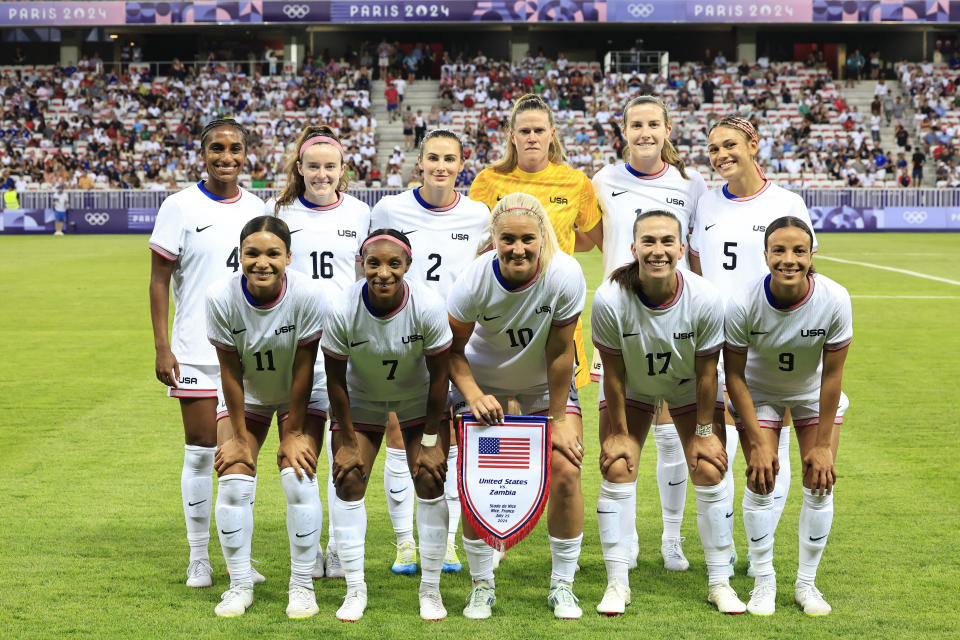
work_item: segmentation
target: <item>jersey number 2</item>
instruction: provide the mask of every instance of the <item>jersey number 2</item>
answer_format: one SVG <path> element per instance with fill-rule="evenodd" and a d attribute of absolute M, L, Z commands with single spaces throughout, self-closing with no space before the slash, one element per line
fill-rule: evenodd
<path fill-rule="evenodd" d="M 442 258 L 440 254 L 434 253 L 428 255 L 428 259 L 436 261 L 427 271 L 425 279 L 428 281 L 439 281 L 439 275 L 435 273 L 440 266 Z"/>

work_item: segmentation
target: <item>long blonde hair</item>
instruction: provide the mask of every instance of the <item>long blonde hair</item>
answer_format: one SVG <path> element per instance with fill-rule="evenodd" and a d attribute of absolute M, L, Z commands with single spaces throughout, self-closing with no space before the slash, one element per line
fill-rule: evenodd
<path fill-rule="evenodd" d="M 641 95 L 633 98 L 624 106 L 622 118 L 622 130 L 625 137 L 627 130 L 627 118 L 630 109 L 636 106 L 647 104 L 652 104 L 660 108 L 663 116 L 665 129 L 672 127 L 672 121 L 665 103 L 656 96 L 646 95 Z M 674 166 L 684 179 L 691 179 L 686 175 L 685 167 L 673 142 L 667 136 L 661 149 L 661 159 L 667 164 Z M 630 147 L 629 144 L 623 146 L 622 157 L 628 163 L 630 159 Z"/>
<path fill-rule="evenodd" d="M 537 280 L 542 279 L 552 258 L 559 250 L 558 240 L 548 214 L 537 197 L 521 192 L 515 192 L 501 198 L 491 213 L 491 224 L 490 231 L 494 244 L 496 244 L 497 232 L 500 225 L 505 218 L 512 216 L 529 216 L 536 220 L 541 236 L 541 250 L 539 258 L 539 270 Z"/>
<path fill-rule="evenodd" d="M 323 136 L 331 138 L 340 144 L 339 139 L 331 127 L 324 125 L 308 125 L 301 132 L 295 140 L 293 151 L 289 153 L 285 166 L 287 177 L 286 185 L 282 192 L 278 195 L 275 204 L 274 215 L 278 215 L 280 208 L 292 204 L 305 193 L 305 180 L 298 170 L 301 156 L 300 151 L 303 144 L 310 138 L 317 136 Z M 338 193 L 345 191 L 349 184 L 349 178 L 346 172 L 342 172 L 336 189 Z M 341 168 L 345 160 L 341 154 Z"/>
<path fill-rule="evenodd" d="M 514 104 L 510 117 L 509 128 L 504 157 L 491 166 L 497 173 L 509 173 L 517 167 L 518 161 L 518 151 L 512 138 L 515 130 L 517 117 L 519 113 L 530 110 L 539 110 L 547 114 L 550 127 L 554 130 L 548 149 L 548 159 L 551 164 L 562 164 L 568 159 L 563 145 L 556 130 L 554 115 L 550 106 L 537 95 L 528 93 L 520 97 Z"/>

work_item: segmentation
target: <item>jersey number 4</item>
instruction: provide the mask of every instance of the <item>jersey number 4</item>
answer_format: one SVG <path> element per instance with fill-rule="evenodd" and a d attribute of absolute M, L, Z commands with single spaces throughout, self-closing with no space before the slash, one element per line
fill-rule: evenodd
<path fill-rule="evenodd" d="M 234 247 L 231 253 L 228 257 L 226 261 L 226 267 L 231 268 L 234 273 L 238 271 L 240 266 L 239 259 L 239 252 L 238 247 Z"/>

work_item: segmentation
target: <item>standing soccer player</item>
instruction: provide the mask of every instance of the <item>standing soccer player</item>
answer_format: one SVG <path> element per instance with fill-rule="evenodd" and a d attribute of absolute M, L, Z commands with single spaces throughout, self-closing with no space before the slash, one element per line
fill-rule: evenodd
<path fill-rule="evenodd" d="M 287 186 L 276 198 L 266 201 L 266 213 L 275 215 L 286 222 L 296 236 L 296 248 L 292 253 L 291 269 L 307 275 L 320 284 L 327 296 L 331 299 L 358 279 L 356 263 L 361 241 L 369 229 L 370 209 L 364 202 L 344 192 L 348 185 L 343 149 L 338 138 L 330 127 L 310 125 L 303 129 L 295 141 L 296 153 L 287 164 Z M 335 489 L 331 473 L 327 479 L 328 508 L 331 512 L 328 525 L 327 559 L 318 545 L 314 577 L 342 578 L 343 574 L 336 551 L 335 533 L 332 515 L 332 507 Z M 315 365 L 309 413 L 326 417 L 328 409 L 324 366 L 322 360 Z M 333 466 L 329 442 L 327 448 L 328 462 Z"/>
<path fill-rule="evenodd" d="M 575 619 L 583 614 L 571 589 L 582 543 L 583 505 L 581 482 L 583 443 L 579 401 L 573 380 L 574 356 L 573 332 L 585 304 L 586 286 L 578 261 L 560 251 L 545 209 L 537 198 L 524 192 L 505 195 L 492 212 L 491 232 L 497 253 L 480 255 L 461 275 L 447 302 L 454 338 L 449 369 L 456 388 L 451 400 L 454 414 L 468 410 L 489 425 L 503 419 L 508 396 L 516 399 L 523 413 L 552 415 L 551 490 L 548 513 L 552 569 L 548 602 L 558 619 Z M 490 617 L 495 599 L 494 550 L 463 520 L 464 547 L 474 585 L 463 615 L 477 620 Z"/>
<path fill-rule="evenodd" d="M 342 621 L 360 620 L 367 605 L 367 589 L 364 577 L 364 544 L 366 532 L 365 490 L 390 412 L 395 413 L 402 431 L 408 464 L 417 494 L 417 522 L 421 556 L 420 615 L 423 620 L 440 620 L 446 616 L 439 588 L 447 535 L 448 517 L 444 491 L 449 428 L 444 410 L 449 386 L 448 364 L 451 335 L 442 298 L 418 282 L 403 280 L 412 260 L 410 242 L 404 234 L 392 229 L 375 229 L 360 246 L 365 279 L 354 284 L 331 303 L 322 340 L 329 396 L 334 417 L 331 442 L 334 449 L 333 475 L 336 485 L 333 512 L 339 558 L 345 574 L 348 591 L 336 615 Z"/>
<path fill-rule="evenodd" d="M 438 292 L 444 299 L 448 298 L 459 276 L 482 250 L 490 246 L 490 212 L 485 204 L 460 196 L 455 189 L 455 181 L 464 164 L 461 140 L 453 133 L 442 129 L 429 132 L 420 145 L 418 164 L 423 176 L 423 186 L 392 196 L 386 196 L 374 206 L 371 216 L 371 228 L 391 228 L 403 230 L 410 237 L 414 259 L 406 279 L 421 282 Z M 413 504 L 412 491 L 404 490 L 411 482 L 399 429 L 387 429 L 387 453 L 384 476 L 389 510 L 398 538 L 398 564 L 403 561 L 404 544 L 410 544 L 400 536 L 407 531 L 412 544 Z M 456 473 L 448 472 L 444 487 L 449 516 L 447 545 L 443 568 L 445 572 L 458 572 L 462 567 L 456 552 L 455 538 L 460 518 L 460 507 Z M 456 469 L 458 447 L 452 440 L 448 454 L 448 470 Z"/>
<path fill-rule="evenodd" d="M 801 197 L 774 184 L 766 178 L 756 161 L 759 145 L 756 129 L 748 120 L 735 116 L 725 116 L 715 123 L 708 136 L 708 153 L 712 167 L 728 182 L 721 187 L 709 190 L 699 199 L 690 242 L 690 264 L 693 271 L 702 275 L 717 286 L 725 300 L 743 286 L 768 272 L 763 259 L 763 235 L 767 225 L 782 214 L 798 217 L 812 227 L 807 209 Z M 783 430 L 778 456 L 781 464 L 775 491 L 775 529 L 786 500 L 790 483 L 789 448 L 789 430 Z M 724 436 L 731 468 L 736 450 L 737 441 L 735 427 L 728 423 Z M 734 490 L 733 476 L 728 467 L 727 480 L 729 490 L 728 507 L 733 512 Z M 732 573 L 736 554 L 731 538 L 731 558 L 727 573 Z M 714 418 L 722 424 L 727 422 L 721 408 Z M 718 403 L 726 404 L 723 396 L 718 391 Z M 748 568 L 748 575 L 754 575 L 752 569 Z M 814 238 L 813 251 L 818 246 Z"/>
<path fill-rule="evenodd" d="M 728 459 L 721 440 L 714 433 L 713 416 L 717 384 L 716 368 L 723 342 L 723 307 L 720 295 L 707 280 L 676 268 L 684 251 L 682 223 L 673 213 L 660 209 L 652 209 L 639 215 L 634 223 L 633 262 L 618 268 L 596 291 L 592 309 L 593 340 L 604 362 L 604 378 L 599 399 L 601 408 L 606 408 L 609 424 L 601 439 L 600 466 L 603 478 L 597 510 L 601 544 L 609 582 L 597 612 L 608 615 L 621 615 L 631 600 L 628 571 L 635 517 L 636 465 L 658 403 L 668 402 L 697 494 L 697 521 L 707 567 L 728 562 L 724 475 Z M 708 599 L 724 613 L 743 613 L 744 607 L 724 576 L 724 581 L 709 584 Z"/>
<path fill-rule="evenodd" d="M 204 295 L 209 285 L 240 269 L 238 237 L 245 223 L 263 212 L 263 201 L 237 185 L 246 156 L 246 130 L 232 119 L 217 119 L 208 123 L 201 132 L 201 152 L 208 178 L 166 198 L 160 208 L 149 244 L 151 250 L 150 307 L 156 353 L 155 372 L 158 380 L 169 387 L 168 395 L 179 399 L 185 436 L 185 454 L 181 480 L 181 490 L 190 554 L 186 585 L 193 587 L 208 587 L 213 583 L 208 551 L 211 506 L 213 502 L 212 476 L 217 439 L 217 398 L 220 385 L 220 372 L 215 349 L 207 340 L 204 329 Z M 167 335 L 171 279 L 175 310 L 171 340 Z M 256 582 L 264 578 L 253 571 Z"/>
<path fill-rule="evenodd" d="M 272 216 L 260 216 L 246 223 L 240 234 L 241 272 L 212 285 L 207 291 L 206 322 L 208 339 L 216 348 L 222 376 L 224 404 L 218 414 L 219 445 L 214 463 L 220 477 L 216 507 L 216 521 L 231 583 L 214 612 L 221 617 L 241 616 L 253 601 L 253 576 L 250 570 L 250 549 L 253 532 L 253 497 L 259 453 L 273 417 L 276 413 L 281 437 L 277 460 L 287 507 L 287 527 L 291 558 L 287 613 L 290 618 L 310 617 L 318 612 L 311 576 L 323 518 L 315 472 L 317 459 L 323 440 L 325 414 L 309 413 L 313 369 L 322 328 L 323 298 L 320 288 L 303 274 L 285 270 L 290 261 L 291 236 L 286 223 Z"/>
<path fill-rule="evenodd" d="M 807 221 L 786 215 L 767 225 L 764 236 L 767 273 L 728 299 L 725 322 L 726 342 L 724 362 L 732 412 L 741 434 L 747 465 L 747 485 L 743 502 L 743 517 L 756 579 L 747 610 L 756 615 L 771 615 L 775 612 L 776 584 L 773 568 L 774 533 L 776 526 L 775 502 L 780 433 L 789 409 L 798 438 L 802 458 L 803 499 L 799 522 L 799 559 L 794 601 L 809 615 L 827 615 L 832 609 L 815 585 L 815 577 L 833 521 L 833 486 L 836 481 L 835 462 L 839 438 L 839 427 L 849 403 L 841 388 L 843 367 L 853 335 L 851 299 L 846 289 L 827 277 L 814 273 L 812 262 L 814 236 Z"/>
<path fill-rule="evenodd" d="M 653 96 L 639 96 L 630 100 L 623 109 L 622 127 L 627 143 L 624 153 L 626 163 L 604 167 L 592 179 L 603 217 L 603 267 L 605 279 L 616 269 L 634 260 L 633 251 L 635 221 L 644 211 L 661 210 L 672 212 L 680 220 L 682 235 L 677 241 L 684 243 L 700 196 L 706 191 L 704 180 L 696 170 L 687 170 L 669 138 L 672 122 L 664 102 Z M 661 406 L 653 419 L 653 430 L 657 451 L 657 481 L 661 504 L 663 526 L 661 552 L 665 568 L 672 571 L 684 571 L 690 566 L 682 550 L 681 528 L 686 495 L 687 466 L 680 440 L 668 416 L 668 409 Z M 601 408 L 599 424 L 602 442 L 609 426 L 606 408 Z M 602 367 L 598 366 L 599 349 L 595 353 L 592 375 L 599 378 L 602 389 Z M 687 253 L 682 253 L 677 266 L 688 268 Z M 635 545 L 630 566 L 635 566 L 638 549 Z M 631 535 L 636 544 L 637 535 L 635 527 Z"/>

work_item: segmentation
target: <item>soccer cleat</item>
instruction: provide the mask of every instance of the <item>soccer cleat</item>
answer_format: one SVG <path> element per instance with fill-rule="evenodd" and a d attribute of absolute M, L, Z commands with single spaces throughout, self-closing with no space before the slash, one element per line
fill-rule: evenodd
<path fill-rule="evenodd" d="M 625 607 L 631 603 L 631 591 L 629 587 L 622 584 L 617 580 L 613 579 L 608 584 L 602 599 L 596 607 L 597 612 L 604 615 L 613 616 L 621 615 L 625 612 Z"/>
<path fill-rule="evenodd" d="M 453 573 L 461 571 L 462 565 L 456 553 L 456 545 L 451 541 L 447 543 L 446 552 L 442 568 L 442 572 L 447 573 Z"/>
<path fill-rule="evenodd" d="M 683 552 L 682 543 L 686 538 L 681 537 L 679 538 L 668 538 L 663 540 L 661 546 L 661 553 L 664 563 L 664 568 L 669 571 L 686 571 L 690 565 Z"/>
<path fill-rule="evenodd" d="M 319 612 L 319 608 L 317 604 L 315 594 L 313 590 L 302 586 L 295 585 L 290 587 L 288 593 L 288 605 L 286 609 L 286 613 L 289 618 L 297 619 L 311 617 Z"/>
<path fill-rule="evenodd" d="M 338 578 L 343 579 L 345 575 L 341 565 L 337 551 L 328 545 L 326 550 L 325 567 L 324 573 L 326 578 Z"/>
<path fill-rule="evenodd" d="M 212 586 L 212 567 L 208 559 L 194 560 L 189 565 L 186 572 L 187 575 L 186 586 L 196 588 L 204 588 Z"/>
<path fill-rule="evenodd" d="M 429 621 L 439 621 L 444 619 L 447 615 L 447 611 L 444 607 L 439 589 L 435 588 L 423 589 L 419 591 L 420 616 L 422 620 Z"/>
<path fill-rule="evenodd" d="M 248 608 L 253 604 L 254 598 L 254 589 L 252 583 L 244 583 L 231 588 L 222 594 L 220 603 L 216 605 L 215 610 L 216 615 L 222 617 L 234 617 L 243 615 Z"/>
<path fill-rule="evenodd" d="M 635 569 L 638 565 L 638 559 L 640 551 L 639 542 L 636 540 L 634 540 L 631 547 L 631 555 L 630 559 L 628 563 L 628 569 Z"/>
<path fill-rule="evenodd" d="M 719 584 L 710 585 L 708 591 L 708 602 L 715 605 L 719 612 L 726 614 L 741 614 L 746 610 L 746 606 L 738 597 L 736 593 L 727 581 Z"/>
<path fill-rule="evenodd" d="M 336 611 L 336 616 L 338 620 L 346 622 L 355 622 L 361 619 L 367 604 L 367 595 L 366 584 L 362 587 L 349 589 L 340 608 Z"/>
<path fill-rule="evenodd" d="M 493 566 L 494 570 L 498 569 L 501 562 L 505 555 L 505 551 L 500 550 L 494 547 Z"/>
<path fill-rule="evenodd" d="M 747 611 L 754 615 L 766 616 L 773 615 L 775 611 L 776 597 L 776 593 L 777 589 L 775 580 L 768 580 L 756 585 L 754 589 L 750 592 L 751 597 L 747 605 Z"/>
<path fill-rule="evenodd" d="M 795 602 L 802 608 L 804 613 L 811 616 L 821 616 L 828 615 L 833 609 L 824 599 L 821 592 L 812 584 L 797 582 L 795 588 Z"/>
<path fill-rule="evenodd" d="M 496 602 L 495 589 L 488 581 L 479 581 L 474 583 L 473 588 L 468 598 L 468 603 L 463 612 L 464 617 L 471 619 L 488 619 L 492 614 L 492 605 Z"/>
<path fill-rule="evenodd" d="M 553 587 L 552 587 L 548 596 L 548 603 L 554 611 L 554 616 L 559 619 L 579 619 L 582 615 L 582 611 L 578 604 L 578 598 L 572 593 L 572 584 L 564 582 L 559 582 Z"/>
<path fill-rule="evenodd" d="M 315 580 L 323 578 L 325 575 L 325 559 L 323 553 L 322 547 L 318 544 L 316 560 L 312 573 L 312 578 Z"/>
<path fill-rule="evenodd" d="M 397 551 L 396 558 L 391 568 L 392 572 L 399 575 L 412 575 L 416 573 L 418 569 L 416 546 L 412 542 L 406 541 L 397 545 Z"/>

